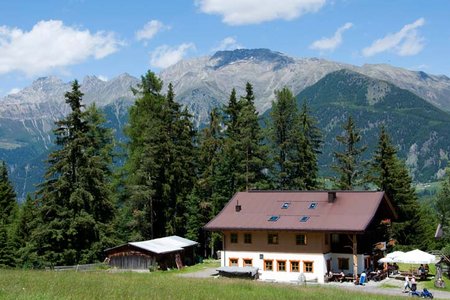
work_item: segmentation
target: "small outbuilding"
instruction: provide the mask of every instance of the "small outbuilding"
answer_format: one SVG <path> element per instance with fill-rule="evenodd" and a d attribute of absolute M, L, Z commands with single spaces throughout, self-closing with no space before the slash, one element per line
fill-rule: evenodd
<path fill-rule="evenodd" d="M 105 250 L 107 256 L 107 260 L 110 266 L 122 269 L 144 269 L 159 268 L 163 270 L 170 268 L 180 268 L 186 265 L 192 265 L 195 261 L 195 248 L 198 244 L 197 242 L 174 235 L 172 236 L 137 242 L 129 242 L 125 244 Z"/>

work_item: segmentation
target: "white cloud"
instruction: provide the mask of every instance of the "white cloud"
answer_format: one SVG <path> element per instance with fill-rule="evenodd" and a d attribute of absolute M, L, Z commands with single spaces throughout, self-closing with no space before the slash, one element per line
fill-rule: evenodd
<path fill-rule="evenodd" d="M 401 56 L 407 56 L 414 55 L 418 53 L 423 49 L 424 45 L 424 39 L 418 33 L 417 29 L 425 24 L 425 18 L 420 18 L 413 23 L 405 25 L 400 31 L 386 35 L 385 37 L 377 40 L 373 42 L 371 46 L 367 47 L 362 50 L 363 55 L 367 57 L 372 56 L 379 53 L 387 51 L 391 51 Z"/>
<path fill-rule="evenodd" d="M 31 31 L 26 31 L 16 28 L 12 28 L 5 26 L 0 26 L 0 74 L 16 71 L 22 72 L 29 75 L 35 75 L 40 73 L 44 73 L 55 68 L 61 68 L 82 62 L 91 57 L 98 59 L 103 58 L 117 51 L 119 47 L 124 44 L 114 38 L 114 33 L 106 32 L 99 32 L 92 34 L 87 30 L 80 30 L 73 27 L 65 26 L 62 21 L 56 20 L 51 20 L 47 21 L 41 21 L 34 25 Z"/>
<path fill-rule="evenodd" d="M 135 36 L 138 41 L 145 40 L 149 40 L 151 39 L 159 32 L 166 29 L 170 29 L 170 27 L 165 25 L 161 22 L 157 20 L 152 20 L 150 21 L 144 25 L 144 27 L 136 32 Z"/>
<path fill-rule="evenodd" d="M 222 21 L 229 25 L 235 25 L 256 24 L 277 19 L 292 20 L 304 14 L 317 12 L 319 10 L 325 5 L 326 0 L 245 0 L 229 0 L 225 1 L 221 0 L 196 0 L 195 3 L 200 8 L 201 12 L 209 14 L 217 14 L 222 16 Z"/>
<path fill-rule="evenodd" d="M 220 42 L 218 46 L 212 49 L 213 52 L 224 50 L 231 50 L 243 48 L 242 45 L 240 45 L 234 37 L 226 37 Z"/>
<path fill-rule="evenodd" d="M 322 51 L 334 51 L 342 42 L 342 36 L 344 32 L 352 27 L 354 25 L 351 23 L 347 23 L 345 24 L 339 28 L 337 30 L 333 36 L 334 37 L 327 38 L 325 37 L 312 43 L 309 48 Z"/>
<path fill-rule="evenodd" d="M 187 51 L 191 49 L 195 49 L 195 45 L 192 43 L 184 43 L 176 47 L 172 47 L 165 45 L 157 47 L 151 54 L 150 59 L 150 65 L 154 67 L 161 68 L 165 68 L 170 66 L 174 64 L 183 59 L 183 58 L 187 53 Z"/>
<path fill-rule="evenodd" d="M 15 88 L 11 89 L 8 93 L 8 95 L 16 94 L 20 92 L 22 90 L 19 88 Z"/>

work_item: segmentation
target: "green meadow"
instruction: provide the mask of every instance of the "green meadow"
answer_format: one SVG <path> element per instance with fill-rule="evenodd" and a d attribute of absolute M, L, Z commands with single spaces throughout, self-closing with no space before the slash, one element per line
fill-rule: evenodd
<path fill-rule="evenodd" d="M 113 272 L 109 270 L 101 270 L 86 272 L 64 271 L 65 272 L 24 270 L 0 270 L 0 299 L 231 299 L 235 300 L 242 299 L 335 299 L 386 299 L 387 295 L 377 295 L 360 293 L 332 287 L 315 285 L 307 286 L 267 283 L 240 279 L 214 278 L 201 279 L 181 277 L 180 274 L 199 270 L 205 266 L 200 265 L 190 268 L 186 268 L 181 271 L 173 271 L 146 273 L 120 272 Z M 398 297 L 389 297 L 390 300 Z"/>

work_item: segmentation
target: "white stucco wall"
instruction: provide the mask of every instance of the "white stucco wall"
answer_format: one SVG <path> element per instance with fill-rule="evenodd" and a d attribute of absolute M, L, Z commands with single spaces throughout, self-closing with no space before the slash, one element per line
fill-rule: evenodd
<path fill-rule="evenodd" d="M 268 253 L 244 251 L 221 251 L 221 266 L 229 266 L 229 262 L 230 258 L 238 258 L 238 267 L 243 267 L 244 259 L 252 259 L 252 263 L 253 267 L 257 267 L 259 270 L 259 279 L 264 280 L 272 280 L 284 282 L 288 282 L 298 280 L 301 272 L 305 275 L 306 280 L 316 280 L 320 283 L 324 283 L 324 276 L 326 272 L 326 261 L 325 256 L 330 256 L 327 254 L 287 253 L 282 253 L 272 252 Z M 304 273 L 304 268 L 303 261 L 313 261 L 313 273 Z M 300 261 L 300 272 L 291 272 L 290 261 Z M 264 260 L 273 260 L 273 271 L 264 271 Z M 277 260 L 286 260 L 286 271 L 277 271 Z M 263 255 L 263 259 L 259 259 L 261 254 Z"/>

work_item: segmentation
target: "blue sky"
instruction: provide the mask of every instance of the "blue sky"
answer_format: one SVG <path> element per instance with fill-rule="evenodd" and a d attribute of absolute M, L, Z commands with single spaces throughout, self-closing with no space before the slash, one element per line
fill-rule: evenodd
<path fill-rule="evenodd" d="M 0 0 L 0 96 L 15 92 L 31 83 L 37 77 L 55 75 L 66 81 L 81 79 L 86 75 L 96 75 L 107 80 L 125 72 L 135 76 L 140 76 L 150 69 L 156 72 L 182 59 L 209 55 L 220 49 L 252 48 L 268 48 L 296 57 L 316 57 L 358 65 L 369 63 L 385 63 L 405 68 L 450 76 L 450 1 L 444 0 L 182 0 L 151 1 L 57 0 L 52 1 Z"/>

